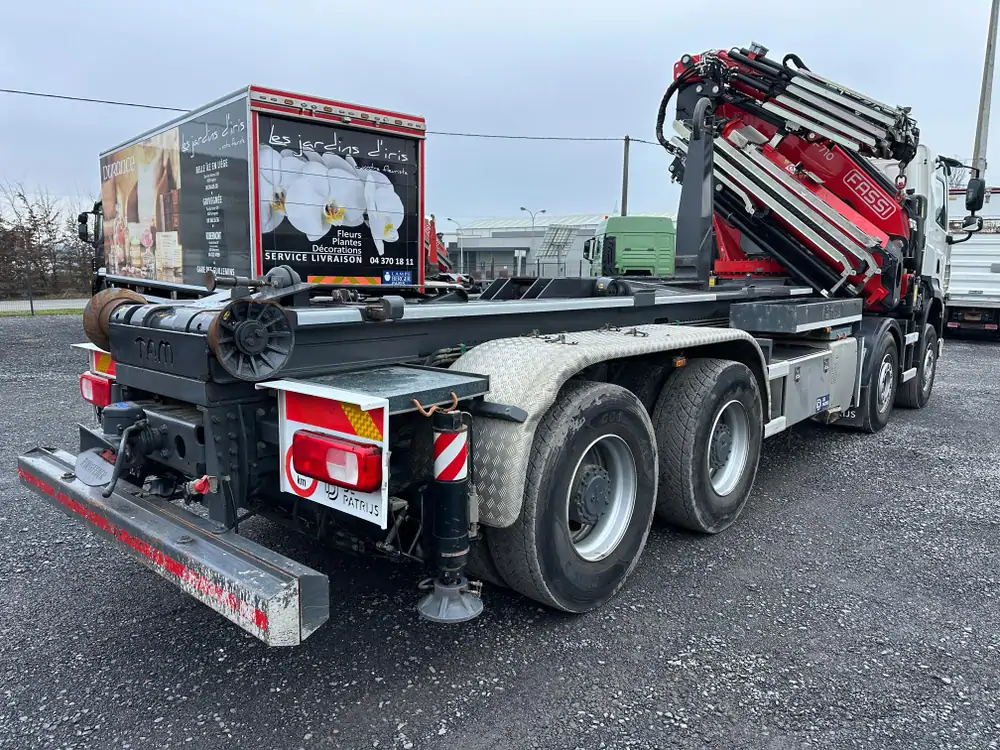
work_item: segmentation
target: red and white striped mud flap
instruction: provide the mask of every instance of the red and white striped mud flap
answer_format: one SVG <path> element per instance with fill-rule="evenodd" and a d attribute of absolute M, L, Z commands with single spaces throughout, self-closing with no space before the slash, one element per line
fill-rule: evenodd
<path fill-rule="evenodd" d="M 121 480 L 111 497 L 102 497 L 100 488 L 89 487 L 74 476 L 75 456 L 65 451 L 37 447 L 18 458 L 18 472 L 21 482 L 71 517 L 86 523 L 90 528 L 119 543 L 130 554 L 165 579 L 271 646 L 298 645 L 329 618 L 329 582 L 326 576 L 164 500 L 140 498 L 137 488 Z"/>
<path fill-rule="evenodd" d="M 389 403 L 387 399 L 324 385 L 311 381 L 287 379 L 259 383 L 256 388 L 278 390 L 280 455 L 282 459 L 281 490 L 376 524 L 382 529 L 388 528 L 389 433 L 388 429 Z M 381 452 L 382 482 L 380 489 L 369 493 L 339 487 L 298 474 L 293 466 L 292 443 L 295 431 L 306 430 L 337 437 L 354 443 L 379 446 Z"/>

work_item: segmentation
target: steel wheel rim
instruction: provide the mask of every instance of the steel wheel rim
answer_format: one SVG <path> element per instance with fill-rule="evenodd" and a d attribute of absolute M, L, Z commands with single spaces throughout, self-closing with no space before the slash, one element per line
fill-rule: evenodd
<path fill-rule="evenodd" d="M 730 400 L 720 409 L 713 422 L 708 441 L 706 463 L 713 490 L 720 496 L 726 496 L 734 491 L 743 475 L 749 457 L 750 447 L 750 436 L 749 417 L 743 404 L 737 400 Z"/>
<path fill-rule="evenodd" d="M 878 382 L 878 409 L 880 413 L 886 411 L 891 402 L 894 378 L 892 358 L 890 354 L 886 354 L 880 366 Z"/>
<path fill-rule="evenodd" d="M 638 474 L 632 450 L 619 435 L 604 435 L 593 441 L 584 452 L 576 465 L 567 495 L 566 522 L 574 552 L 587 562 L 595 562 L 606 558 L 619 546 L 627 531 L 634 512 L 638 483 Z M 601 467 L 610 477 L 610 490 L 606 509 L 596 523 L 586 524 L 571 519 L 570 507 L 574 504 L 578 480 L 582 468 L 589 464 Z"/>
<path fill-rule="evenodd" d="M 923 375 L 924 381 L 922 385 L 922 389 L 925 393 L 930 390 L 933 380 L 934 373 L 936 365 L 936 358 L 935 347 L 929 343 L 925 352 L 923 366 Z"/>

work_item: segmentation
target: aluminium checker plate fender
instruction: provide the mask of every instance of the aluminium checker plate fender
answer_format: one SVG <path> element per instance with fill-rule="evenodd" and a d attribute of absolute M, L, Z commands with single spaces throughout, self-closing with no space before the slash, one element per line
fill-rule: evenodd
<path fill-rule="evenodd" d="M 318 503 L 377 525 L 383 530 L 388 527 L 389 432 L 388 428 L 389 402 L 385 399 L 310 382 L 289 379 L 259 383 L 257 388 L 277 390 L 279 410 L 279 445 L 281 461 L 280 491 Z M 380 447 L 382 467 L 382 484 L 378 491 L 367 493 L 335 486 L 300 474 L 295 470 L 292 453 L 293 437 L 298 430 L 308 430 L 356 443 Z"/>
<path fill-rule="evenodd" d="M 738 329 L 659 324 L 642 326 L 546 336 L 498 339 L 476 346 L 456 361 L 450 370 L 488 375 L 490 379 L 489 401 L 517 406 L 527 411 L 528 417 L 523 424 L 476 416 L 473 435 L 475 482 L 480 501 L 479 519 L 485 526 L 510 527 L 520 515 L 530 451 L 537 426 L 567 380 L 584 368 L 604 361 L 737 341 L 750 343 L 759 358 L 760 373 L 768 372 L 758 344 L 750 334 Z M 765 382 L 761 388 L 764 413 L 768 413 L 767 390 Z"/>

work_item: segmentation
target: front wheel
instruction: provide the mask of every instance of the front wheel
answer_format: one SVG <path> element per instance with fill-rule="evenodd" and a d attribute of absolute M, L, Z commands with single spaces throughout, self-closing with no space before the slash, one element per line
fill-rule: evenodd
<path fill-rule="evenodd" d="M 900 386 L 896 398 L 896 403 L 902 407 L 920 409 L 924 408 L 929 401 L 935 377 L 938 351 L 938 338 L 934 326 L 930 324 L 925 324 L 918 351 L 916 376 Z"/>
<path fill-rule="evenodd" d="M 888 423 L 895 400 L 898 386 L 899 356 L 895 337 L 886 329 L 881 336 L 873 353 L 872 365 L 868 382 L 868 394 L 867 401 L 864 405 L 865 410 L 863 428 L 866 432 L 875 433 L 884 428 Z"/>
<path fill-rule="evenodd" d="M 539 424 L 534 439 L 520 517 L 511 527 L 487 529 L 490 551 L 500 576 L 511 588 L 532 599 L 564 611 L 578 613 L 592 610 L 613 597 L 639 560 L 651 525 L 656 494 L 657 462 L 655 439 L 647 412 L 634 394 L 618 385 L 580 381 L 568 383 Z"/>

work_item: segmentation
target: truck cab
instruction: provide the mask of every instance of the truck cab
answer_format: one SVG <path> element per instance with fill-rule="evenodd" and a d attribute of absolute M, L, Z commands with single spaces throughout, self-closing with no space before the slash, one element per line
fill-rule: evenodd
<path fill-rule="evenodd" d="M 597 276 L 622 276 L 633 275 L 657 277 L 669 277 L 675 274 L 675 228 L 673 218 L 666 216 L 635 215 L 631 216 L 608 216 L 597 226 L 594 237 L 585 242 L 584 257 L 591 262 L 591 274 Z"/>
<path fill-rule="evenodd" d="M 936 155 L 927 146 L 919 144 L 916 155 L 907 166 L 903 188 L 910 196 L 925 201 L 926 209 L 923 213 L 923 251 L 919 259 L 919 267 L 914 269 L 922 277 L 930 279 L 943 294 L 944 276 L 949 254 L 949 219 L 948 180 L 953 160 Z M 877 167 L 891 180 L 895 182 L 899 173 L 899 163 L 887 160 L 873 160 Z"/>

